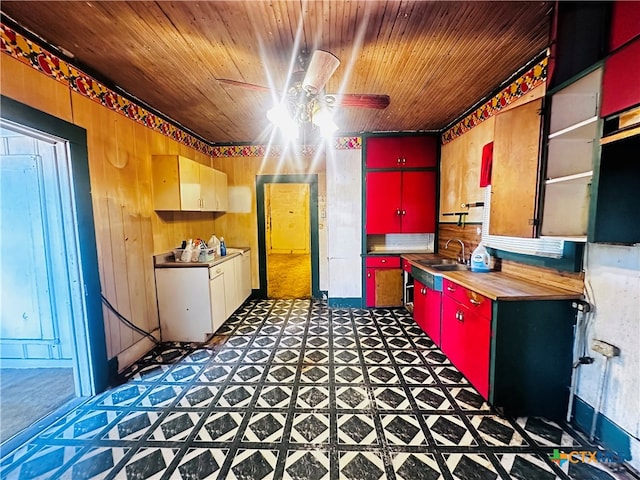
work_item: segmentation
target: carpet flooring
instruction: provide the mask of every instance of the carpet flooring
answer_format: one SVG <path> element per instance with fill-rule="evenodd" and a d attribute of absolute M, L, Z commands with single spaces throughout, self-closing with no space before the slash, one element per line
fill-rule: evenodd
<path fill-rule="evenodd" d="M 306 300 L 248 301 L 223 325 L 210 345 L 162 344 L 126 372 L 123 384 L 83 403 L 52 426 L 0 458 L 0 477 L 8 479 L 36 478 L 96 479 L 365 480 L 486 480 L 507 479 L 530 480 L 609 480 L 634 478 L 620 466 L 617 472 L 600 463 L 559 461 L 555 452 L 598 450 L 569 426 L 534 417 L 508 418 L 493 410 L 416 324 L 405 309 L 333 309 L 321 302 Z"/>
<path fill-rule="evenodd" d="M 0 402 L 2 407 L 0 411 L 0 444 L 53 411 L 75 397 L 75 390 L 73 376 L 73 370 L 69 368 L 38 368 L 12 369 L 2 368 L 0 372 Z"/>

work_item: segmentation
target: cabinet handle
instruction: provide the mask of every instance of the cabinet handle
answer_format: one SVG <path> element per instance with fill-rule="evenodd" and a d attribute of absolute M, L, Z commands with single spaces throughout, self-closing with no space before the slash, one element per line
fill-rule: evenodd
<path fill-rule="evenodd" d="M 423 288 L 422 291 L 423 295 L 426 295 L 427 293 L 427 292 L 426 288 Z"/>
<path fill-rule="evenodd" d="M 464 322 L 464 312 L 458 311 L 457 311 L 456 315 L 456 319 L 460 321 L 460 322 Z"/>
<path fill-rule="evenodd" d="M 369 271 L 367 274 L 367 278 L 371 278 L 371 274 Z"/>
<path fill-rule="evenodd" d="M 399 156 L 397 159 L 397 164 L 401 164 L 402 160 Z"/>
<path fill-rule="evenodd" d="M 402 159 L 402 163 L 405 164 L 406 164 L 406 158 L 403 157 Z"/>
<path fill-rule="evenodd" d="M 481 304 L 482 302 L 477 300 L 473 298 L 469 298 L 470 303 L 477 306 Z"/>
<path fill-rule="evenodd" d="M 455 288 L 449 285 L 448 284 L 447 289 L 450 292 L 455 292 L 456 290 Z"/>
<path fill-rule="evenodd" d="M 385 259 L 381 259 L 381 263 L 385 263 L 388 261 Z"/>
<path fill-rule="evenodd" d="M 396 215 L 401 215 L 401 210 L 398 208 L 396 211 Z"/>
<path fill-rule="evenodd" d="M 406 215 L 406 211 L 404 210 L 402 210 L 402 215 Z"/>

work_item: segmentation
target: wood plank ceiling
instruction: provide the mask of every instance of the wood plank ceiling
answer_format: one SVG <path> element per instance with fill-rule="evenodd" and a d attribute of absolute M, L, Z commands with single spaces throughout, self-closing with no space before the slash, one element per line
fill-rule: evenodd
<path fill-rule="evenodd" d="M 369 131 L 440 130 L 548 46 L 552 2 L 342 1 L 207 1 L 148 2 L 2 1 L 2 13 L 50 43 L 72 53 L 78 62 L 210 142 L 265 142 L 271 129 L 264 113 L 274 104 L 270 94 L 216 82 L 216 78 L 225 78 L 283 89 L 296 53 L 320 48 L 334 53 L 343 62 L 327 84 L 326 92 L 388 94 L 392 101 L 385 110 L 342 107 L 335 113 L 342 134 Z"/>

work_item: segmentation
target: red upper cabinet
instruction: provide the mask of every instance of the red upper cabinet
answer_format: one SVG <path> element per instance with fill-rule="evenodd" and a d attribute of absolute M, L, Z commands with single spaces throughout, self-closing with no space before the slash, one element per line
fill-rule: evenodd
<path fill-rule="evenodd" d="M 370 169 L 385 168 L 422 168 L 435 167 L 437 162 L 437 136 L 430 136 L 421 135 L 419 136 L 390 136 L 368 137 L 366 140 L 366 167 Z"/>
<path fill-rule="evenodd" d="M 640 1 L 618 1 L 613 4 L 612 15 L 610 41 L 610 50 L 612 51 L 620 47 L 632 39 L 636 36 L 640 35 Z"/>
<path fill-rule="evenodd" d="M 390 171 L 388 172 L 368 172 L 366 176 L 366 234 L 411 233 L 435 233 L 436 172 L 430 171 Z"/>
<path fill-rule="evenodd" d="M 640 37 L 609 57 L 605 62 L 602 87 L 601 117 L 605 118 L 611 115 L 625 110 L 640 104 Z"/>

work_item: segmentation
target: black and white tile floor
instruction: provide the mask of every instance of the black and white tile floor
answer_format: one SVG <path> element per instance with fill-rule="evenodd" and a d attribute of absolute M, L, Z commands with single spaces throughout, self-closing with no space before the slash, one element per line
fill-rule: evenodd
<path fill-rule="evenodd" d="M 562 469 L 548 459 L 554 448 L 588 449 L 581 437 L 569 429 L 539 418 L 508 419 L 493 411 L 414 322 L 405 309 L 386 310 L 330 309 L 324 303 L 305 300 L 248 301 L 222 328 L 207 346 L 166 344 L 153 351 L 129 370 L 127 382 L 80 405 L 32 440 L 0 458 L 0 477 L 8 479 L 113 479 L 364 480 L 509 479 L 531 480 L 624 478 L 593 465 L 565 463 Z"/>

